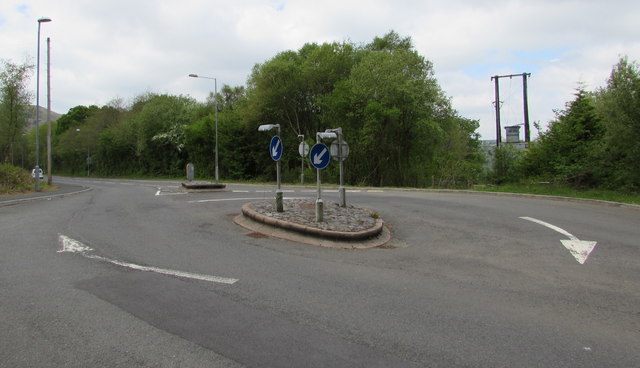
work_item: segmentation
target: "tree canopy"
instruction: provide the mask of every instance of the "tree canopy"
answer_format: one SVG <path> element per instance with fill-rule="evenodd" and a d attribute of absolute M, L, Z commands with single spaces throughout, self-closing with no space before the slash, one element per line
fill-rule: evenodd
<path fill-rule="evenodd" d="M 591 187 L 629 191 L 640 191 L 640 70 L 637 63 L 628 61 L 625 56 L 615 65 L 605 86 L 595 91 L 588 91 L 583 88 L 578 89 L 573 100 L 567 103 L 565 109 L 557 112 L 556 118 L 527 151 L 514 165 L 520 167 L 519 174 L 513 174 L 509 180 L 535 179 L 563 183 L 582 188 Z"/>
<path fill-rule="evenodd" d="M 352 152 L 346 163 L 346 183 L 351 184 L 410 186 L 424 186 L 436 183 L 441 186 L 466 186 L 479 179 L 483 160 L 478 152 L 477 122 L 459 116 L 438 84 L 431 63 L 414 49 L 410 38 L 403 38 L 393 31 L 365 45 L 342 43 L 307 44 L 296 51 L 290 50 L 279 53 L 269 60 L 255 65 L 245 87 L 224 86 L 203 104 L 184 96 L 149 94 L 137 96 L 129 107 L 123 109 L 119 103 L 106 106 L 75 106 L 57 121 L 54 143 L 54 166 L 65 172 L 77 174 L 89 169 L 97 175 L 126 175 L 181 176 L 188 161 L 194 163 L 198 177 L 212 177 L 214 172 L 214 152 L 218 149 L 221 178 L 272 180 L 275 173 L 266 149 L 270 138 L 256 129 L 261 123 L 280 124 L 286 152 L 282 159 L 283 180 L 296 181 L 300 174 L 300 158 L 297 152 L 298 136 L 303 134 L 309 144 L 315 141 L 316 133 L 340 126 Z M 327 181 L 337 180 L 338 165 L 331 165 L 325 171 Z M 315 171 L 307 164 L 306 175 L 312 177 Z M 216 116 L 218 141 L 216 146 Z"/>
<path fill-rule="evenodd" d="M 33 66 L 26 63 L 22 64 L 16 64 L 7 60 L 1 60 L 2 68 L 0 71 L 0 162 L 14 163 L 15 150 L 17 145 L 24 146 L 23 135 L 27 127 L 27 122 L 28 106 L 32 95 L 26 90 L 26 84 L 33 68 Z"/>

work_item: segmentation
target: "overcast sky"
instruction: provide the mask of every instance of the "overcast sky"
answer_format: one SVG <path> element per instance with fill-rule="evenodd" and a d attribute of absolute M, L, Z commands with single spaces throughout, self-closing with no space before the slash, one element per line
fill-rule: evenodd
<path fill-rule="evenodd" d="M 1 0 L 0 5 L 0 58 L 19 63 L 36 60 L 38 17 L 50 17 L 53 22 L 41 24 L 41 105 L 46 106 L 46 38 L 51 37 L 52 110 L 61 113 L 76 105 L 104 105 L 117 98 L 129 101 L 137 95 L 147 92 L 189 95 L 202 102 L 213 88 L 213 80 L 187 78 L 190 72 L 217 78 L 218 84 L 244 85 L 254 65 L 268 60 L 281 51 L 298 49 L 306 43 L 340 42 L 367 43 L 391 30 L 410 37 L 419 53 L 433 62 L 437 80 L 461 116 L 479 120 L 482 139 L 495 139 L 494 86 L 490 76 L 528 72 L 530 119 L 544 125 L 555 117 L 553 109 L 562 109 L 581 82 L 590 90 L 603 86 L 621 55 L 640 62 L 640 0 L 543 0 L 511 1 L 469 0 L 423 1 L 397 0 L 112 0 Z M 505 78 L 500 81 L 503 126 L 522 123 L 522 78 Z M 35 92 L 35 75 L 30 82 Z"/>

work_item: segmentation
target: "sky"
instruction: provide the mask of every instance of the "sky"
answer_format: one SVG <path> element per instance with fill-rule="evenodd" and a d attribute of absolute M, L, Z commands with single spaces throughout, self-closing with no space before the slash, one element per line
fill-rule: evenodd
<path fill-rule="evenodd" d="M 579 85 L 591 91 L 604 87 L 613 67 L 621 57 L 640 62 L 640 0 L 527 0 L 437 0 L 200 0 L 3 0 L 0 4 L 0 59 L 36 64 L 38 19 L 46 16 L 53 21 L 41 24 L 41 105 L 46 107 L 46 38 L 51 39 L 51 102 L 53 111 L 64 113 L 76 105 L 107 105 L 118 99 L 127 104 L 135 97 L 148 92 L 190 96 L 202 102 L 214 88 L 214 80 L 188 78 L 190 73 L 216 78 L 218 91 L 224 83 L 232 86 L 245 85 L 255 63 L 264 63 L 282 51 L 298 50 L 306 43 L 347 42 L 363 45 L 394 30 L 402 37 L 410 37 L 417 52 L 433 63 L 436 78 L 460 116 L 479 121 L 481 139 L 496 139 L 493 76 L 528 73 L 528 99 L 530 122 L 538 122 L 543 129 L 573 97 Z M 503 126 L 523 124 L 522 78 L 500 78 L 501 121 Z M 36 94 L 35 72 L 28 85 Z M 532 138 L 538 131 L 531 125 Z"/>

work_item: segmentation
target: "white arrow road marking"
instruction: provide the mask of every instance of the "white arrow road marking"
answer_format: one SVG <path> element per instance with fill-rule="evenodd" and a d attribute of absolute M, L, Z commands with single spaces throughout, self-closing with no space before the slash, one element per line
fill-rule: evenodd
<path fill-rule="evenodd" d="M 206 275 L 192 273 L 155 267 L 145 266 L 129 263 L 111 259 L 96 255 L 88 254 L 93 249 L 76 240 L 75 240 L 64 235 L 59 235 L 59 241 L 61 248 L 58 252 L 62 252 L 77 253 L 88 259 L 93 259 L 113 264 L 119 266 L 140 271 L 150 272 L 183 278 L 193 279 L 210 282 L 226 284 L 233 284 L 239 280 L 237 279 Z"/>
<path fill-rule="evenodd" d="M 281 140 L 277 140 L 277 141 L 276 145 L 272 148 L 272 157 L 277 157 L 278 155 L 279 147 L 281 143 Z"/>
<path fill-rule="evenodd" d="M 322 158 L 326 153 L 327 152 L 327 148 L 324 148 L 320 153 L 316 154 L 315 154 L 313 159 L 314 161 L 314 165 L 319 165 L 323 162 Z"/>
<path fill-rule="evenodd" d="M 566 240 L 561 240 L 561 242 L 566 249 L 568 249 L 573 256 L 580 264 L 584 264 L 598 242 L 594 241 L 583 241 L 561 228 L 538 219 L 527 217 L 519 217 L 522 219 L 534 222 L 556 231 L 564 235 L 570 239 Z"/>

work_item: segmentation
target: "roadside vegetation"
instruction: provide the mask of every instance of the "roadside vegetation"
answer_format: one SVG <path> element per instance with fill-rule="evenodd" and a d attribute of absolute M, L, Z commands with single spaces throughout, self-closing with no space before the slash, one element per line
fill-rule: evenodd
<path fill-rule="evenodd" d="M 33 188 L 33 180 L 27 170 L 7 164 L 0 164 L 0 195 L 6 194 L 10 194 L 28 191 Z"/>
<path fill-rule="evenodd" d="M 144 177 L 183 178 L 187 162 L 194 163 L 197 181 L 214 177 L 215 119 L 217 109 L 220 177 L 225 181 L 273 182 L 276 170 L 266 150 L 271 134 L 257 132 L 260 124 L 281 124 L 285 153 L 281 161 L 283 183 L 299 183 L 301 159 L 297 151 L 300 134 L 310 146 L 315 143 L 315 132 L 341 127 L 351 152 L 345 163 L 346 185 L 429 188 L 468 188 L 481 186 L 486 190 L 496 190 L 596 197 L 600 199 L 629 198 L 634 204 L 640 191 L 640 75 L 638 65 L 621 57 L 605 86 L 591 92 L 579 86 L 573 100 L 556 113 L 556 117 L 531 145 L 527 151 L 517 151 L 506 143 L 494 152 L 492 169 L 487 169 L 477 133 L 478 122 L 459 115 L 438 83 L 431 62 L 416 51 L 410 38 L 403 38 L 393 31 L 366 44 L 342 43 L 307 44 L 298 50 L 284 51 L 253 67 L 245 87 L 224 85 L 216 95 L 211 94 L 206 102 L 198 102 L 188 96 L 148 93 L 138 95 L 128 102 L 118 98 L 103 106 L 75 106 L 53 123 L 53 165 L 55 174 L 112 177 Z M 0 162 L 26 167 L 35 160 L 35 131 L 27 127 L 25 106 L 31 97 L 24 87 L 33 67 L 3 61 L 0 112 Z M 323 183 L 337 183 L 339 166 L 334 162 L 323 173 Z M 304 182 L 314 182 L 315 170 L 306 162 Z M 40 162 L 45 162 L 45 139 L 40 139 Z M 41 124 L 40 137 L 46 136 L 46 124 Z"/>
<path fill-rule="evenodd" d="M 590 199 L 614 202 L 640 205 L 640 194 L 633 192 L 592 188 L 578 188 L 564 184 L 560 184 L 545 182 L 532 182 L 528 183 L 520 182 L 520 183 L 497 185 L 484 185 L 476 186 L 472 189 L 479 191 L 494 192 L 528 194 L 554 196 L 576 198 Z"/>
<path fill-rule="evenodd" d="M 565 109 L 556 112 L 556 119 L 549 124 L 549 128 L 541 133 L 537 140 L 531 144 L 527 151 L 518 151 L 507 145 L 502 146 L 496 150 L 494 168 L 489 178 L 491 183 L 502 185 L 508 184 L 531 189 L 538 187 L 527 184 L 545 182 L 553 184 L 550 188 L 563 188 L 584 193 L 606 193 L 617 192 L 623 196 L 637 196 L 640 192 L 640 70 L 637 63 L 622 58 L 614 68 L 605 86 L 594 91 L 588 91 L 583 88 L 577 88 L 574 99 L 566 104 Z"/>

